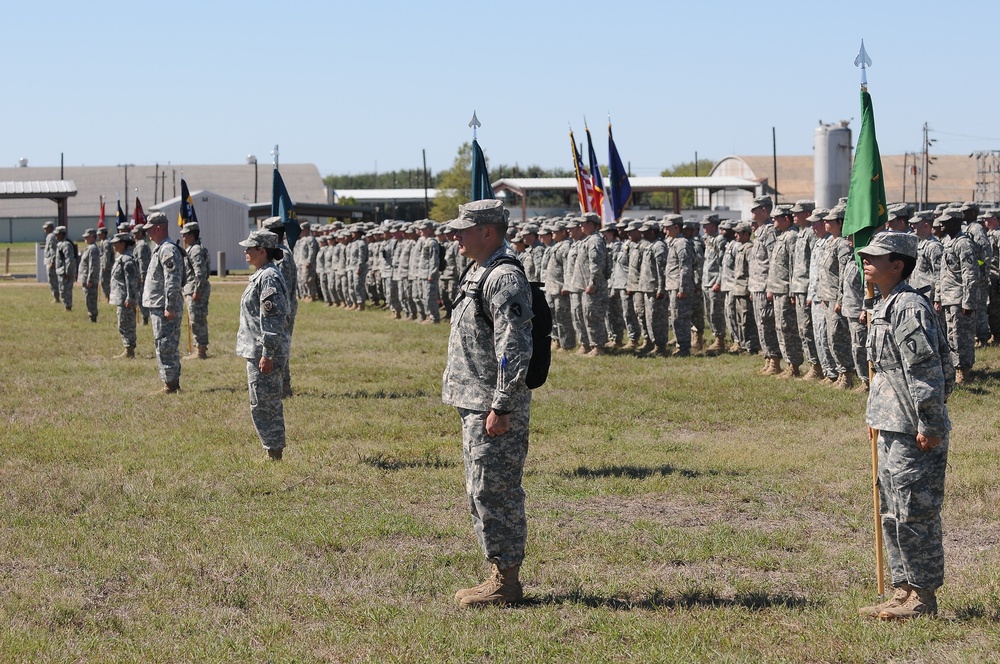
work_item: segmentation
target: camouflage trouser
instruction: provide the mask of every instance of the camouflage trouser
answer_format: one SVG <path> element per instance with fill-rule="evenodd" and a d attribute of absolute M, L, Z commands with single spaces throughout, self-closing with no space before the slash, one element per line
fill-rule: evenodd
<path fill-rule="evenodd" d="M 774 294 L 773 299 L 775 318 L 778 334 L 779 347 L 781 355 L 788 363 L 794 366 L 799 366 L 803 363 L 802 342 L 800 337 L 795 304 L 792 303 L 788 294 Z"/>
<path fill-rule="evenodd" d="M 282 377 L 283 389 L 286 393 L 291 390 L 290 379 L 290 368 L 291 346 L 297 310 L 297 301 L 293 298 L 291 308 L 292 312 L 288 322 L 288 326 L 289 346 L 288 350 L 289 356 L 282 361 Z"/>
<path fill-rule="evenodd" d="M 462 421 L 462 442 L 466 489 L 474 530 L 486 559 L 502 569 L 521 564 L 524 557 L 527 532 L 525 508 L 525 495 L 522 485 L 523 470 L 528 449 L 529 429 L 529 407 L 525 406 L 510 413 L 510 428 L 506 433 L 491 437 L 486 434 L 487 412 L 457 409 Z"/>
<path fill-rule="evenodd" d="M 753 304 L 754 314 L 759 340 L 763 354 L 767 358 L 781 358 L 781 352 L 778 340 L 773 302 L 768 299 L 765 292 L 752 292 L 751 297 Z"/>
<path fill-rule="evenodd" d="M 570 311 L 574 330 L 581 346 L 591 346 L 590 342 L 583 307 L 583 300 L 581 292 L 571 292 L 569 296 L 570 302 Z"/>
<path fill-rule="evenodd" d="M 336 300 L 340 303 L 349 304 L 351 303 L 347 289 L 347 277 L 346 273 L 334 273 L 334 288 L 336 295 Z"/>
<path fill-rule="evenodd" d="M 760 351 L 760 345 L 757 326 L 755 321 L 753 305 L 750 296 L 733 296 L 736 318 L 735 336 L 741 347 L 749 353 L 756 353 Z"/>
<path fill-rule="evenodd" d="M 358 295 L 359 286 L 357 273 L 354 268 L 349 268 L 345 276 L 346 280 L 346 291 L 349 304 L 358 304 L 363 300 L 359 300 Z"/>
<path fill-rule="evenodd" d="M 85 300 L 88 313 L 89 313 L 91 320 L 96 322 L 98 315 L 98 287 L 95 286 L 91 288 L 84 287 Z"/>
<path fill-rule="evenodd" d="M 623 313 L 623 291 L 616 289 L 609 292 L 607 309 L 606 324 L 606 329 L 608 338 L 616 343 L 621 343 L 625 337 L 625 321 Z"/>
<path fill-rule="evenodd" d="M 837 310 L 834 302 L 824 302 L 827 341 L 834 363 L 837 374 L 844 374 L 855 369 L 851 352 L 851 342 L 847 319 Z"/>
<path fill-rule="evenodd" d="M 685 298 L 678 298 L 678 291 L 670 290 L 669 295 L 669 316 L 670 326 L 673 332 L 674 340 L 678 350 L 683 354 L 689 353 L 691 344 L 692 314 L 692 301 L 698 299 L 693 293 L 687 293 Z"/>
<path fill-rule="evenodd" d="M 413 301 L 411 289 L 411 283 L 408 277 L 403 277 L 398 282 L 398 287 L 403 316 L 410 318 L 416 318 L 416 309 Z"/>
<path fill-rule="evenodd" d="M 948 342 L 951 349 L 951 356 L 952 362 L 956 369 L 970 369 L 974 364 L 975 360 L 976 316 L 975 311 L 967 315 L 962 313 L 960 305 L 949 305 L 944 307 L 947 329 Z"/>
<path fill-rule="evenodd" d="M 323 299 L 326 303 L 331 304 L 335 301 L 334 294 L 333 283 L 334 275 L 328 272 L 324 272 L 320 274 L 320 285 Z"/>
<path fill-rule="evenodd" d="M 608 297 L 607 290 L 598 288 L 598 292 L 593 294 L 581 293 L 581 301 L 584 320 L 586 326 L 589 345 L 594 346 L 605 346 L 608 339 L 606 320 L 608 309 Z"/>
<path fill-rule="evenodd" d="M 366 271 L 362 269 L 359 273 L 354 273 L 355 285 L 354 295 L 356 304 L 365 304 L 367 297 L 366 285 L 367 275 Z"/>
<path fill-rule="evenodd" d="M 260 372 L 257 359 L 247 359 L 247 377 L 251 416 L 256 431 L 262 444 L 265 449 L 283 449 L 285 445 L 285 424 L 283 415 L 282 390 L 284 367 L 287 363 L 286 358 L 273 358 L 273 368 L 267 375 Z"/>
<path fill-rule="evenodd" d="M 990 277 L 988 269 L 982 269 L 979 274 L 980 278 L 978 287 L 977 308 L 976 338 L 985 345 L 988 342 L 991 335 L 988 314 L 988 310 Z"/>
<path fill-rule="evenodd" d="M 211 289 L 207 283 L 205 289 L 200 293 L 198 301 L 194 301 L 191 295 L 186 295 L 185 300 L 189 314 L 192 335 L 197 346 L 208 346 L 209 342 L 208 326 L 207 319 Z"/>
<path fill-rule="evenodd" d="M 167 320 L 164 316 L 164 309 L 150 309 L 151 322 L 154 339 L 154 344 L 159 370 L 160 379 L 165 383 L 175 382 L 179 380 L 181 369 L 179 347 L 182 313 L 178 314 L 173 320 Z"/>
<path fill-rule="evenodd" d="M 422 281 L 423 292 L 422 296 L 427 315 L 430 319 L 436 322 L 440 322 L 439 297 L 438 279 L 425 280 Z"/>
<path fill-rule="evenodd" d="M 869 379 L 869 373 L 867 351 L 866 343 L 868 330 L 867 325 L 862 325 L 857 318 L 852 317 L 848 319 L 852 357 L 857 375 L 863 382 L 868 383 Z"/>
<path fill-rule="evenodd" d="M 819 357 L 817 353 L 812 313 L 812 307 L 806 304 L 807 300 L 805 293 L 794 293 L 795 303 L 795 313 L 798 326 L 798 330 L 805 362 L 811 365 L 819 364 Z"/>
<path fill-rule="evenodd" d="M 733 341 L 738 343 L 740 340 L 737 334 L 738 323 L 737 322 L 736 302 L 731 292 L 725 291 L 725 295 L 724 314 L 726 329 L 729 336 Z"/>
<path fill-rule="evenodd" d="M 814 301 L 811 306 L 812 308 L 812 317 L 817 355 L 825 376 L 832 379 L 837 379 L 837 374 L 836 365 L 830 349 L 827 335 L 826 316 L 826 311 L 822 302 L 818 301 Z"/>
<path fill-rule="evenodd" d="M 60 298 L 66 309 L 71 309 L 73 302 L 73 293 L 74 281 L 59 277 L 58 282 L 59 292 Z"/>
<path fill-rule="evenodd" d="M 642 328 L 638 314 L 635 307 L 634 295 L 624 290 L 619 291 L 626 336 L 634 343 L 638 341 L 642 334 Z"/>
<path fill-rule="evenodd" d="M 422 320 L 426 318 L 427 314 L 426 309 L 426 304 L 423 293 L 423 286 L 424 280 L 417 278 L 410 278 L 410 293 L 413 304 L 416 317 Z"/>
<path fill-rule="evenodd" d="M 691 313 L 691 327 L 699 337 L 703 337 L 705 328 L 705 302 L 702 296 L 702 290 L 700 284 L 695 286 L 694 292 L 689 294 Z"/>
<path fill-rule="evenodd" d="M 60 281 L 58 275 L 54 266 L 47 268 L 47 273 L 49 285 L 55 300 L 57 301 L 61 301 L 60 294 L 60 287 L 59 283 Z"/>
<path fill-rule="evenodd" d="M 454 306 L 453 292 L 453 284 L 457 280 L 441 278 L 439 281 L 439 292 L 441 303 L 445 311 L 445 318 L 450 318 L 452 310 Z"/>
<path fill-rule="evenodd" d="M 119 305 L 116 309 L 118 329 L 122 339 L 122 345 L 126 347 L 136 347 L 136 311 L 134 307 L 127 308 L 123 306 Z"/>
<path fill-rule="evenodd" d="M 941 512 L 943 502 L 949 442 L 947 433 L 938 446 L 925 452 L 918 450 L 915 435 L 892 432 L 880 431 L 878 442 L 879 492 L 882 528 L 894 587 L 906 583 L 927 590 L 935 590 L 942 585 L 944 577 L 944 553 L 942 541 Z"/>
<path fill-rule="evenodd" d="M 386 278 L 384 288 L 389 309 L 394 312 L 400 312 L 402 308 L 399 296 L 399 290 L 398 281 L 391 278 Z"/>
<path fill-rule="evenodd" d="M 705 314 L 714 337 L 724 340 L 726 337 L 726 325 L 725 314 L 726 300 L 725 293 L 720 290 L 714 291 L 710 288 L 702 288 Z"/>
<path fill-rule="evenodd" d="M 570 295 L 554 295 L 553 321 L 557 331 L 559 344 L 562 349 L 570 349 L 577 345 L 577 337 L 573 323 L 571 310 Z"/>
<path fill-rule="evenodd" d="M 988 321 L 992 337 L 995 342 L 1000 342 L 1000 277 L 991 274 L 987 309 Z"/>
<path fill-rule="evenodd" d="M 670 313 L 669 307 L 670 303 L 669 295 L 664 293 L 661 299 L 657 299 L 654 293 L 644 293 L 643 308 L 645 319 L 647 341 L 652 341 L 656 347 L 662 348 L 666 346 L 669 337 Z"/>
<path fill-rule="evenodd" d="M 106 301 L 109 299 L 111 283 L 111 276 L 110 265 L 103 276 L 102 274 L 101 283 L 101 289 L 104 295 Z"/>
<path fill-rule="evenodd" d="M 640 292 L 635 292 L 630 295 L 638 324 L 638 328 L 641 336 L 647 340 L 652 340 L 652 332 L 649 326 L 646 316 L 646 297 L 648 294 Z"/>

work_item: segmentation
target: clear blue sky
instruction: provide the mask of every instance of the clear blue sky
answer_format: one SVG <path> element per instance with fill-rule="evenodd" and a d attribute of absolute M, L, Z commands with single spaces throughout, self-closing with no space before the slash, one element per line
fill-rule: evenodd
<path fill-rule="evenodd" d="M 68 165 L 241 163 L 252 152 L 266 165 L 272 145 L 279 143 L 282 162 L 314 162 L 323 174 L 420 167 L 422 148 L 433 172 L 449 167 L 460 144 L 472 138 L 467 124 L 474 109 L 483 125 L 478 137 L 491 163 L 569 167 L 568 125 L 582 141 L 584 115 L 589 121 L 601 162 L 607 161 L 606 122 L 610 111 L 619 150 L 636 175 L 651 175 L 695 156 L 716 160 L 728 154 L 770 155 L 773 125 L 780 155 L 811 154 L 814 126 L 851 117 L 855 140 L 859 126 L 859 70 L 852 65 L 862 37 L 874 62 L 869 77 L 881 150 L 886 154 L 920 150 L 922 123 L 930 123 L 938 152 L 951 155 L 1000 148 L 1000 91 L 995 30 L 1000 18 L 1000 2 L 752 2 L 590 1 L 307 1 L 93 2 L 12 3 L 4 9 L 0 40 L 4 47 L 1 164 L 12 166 L 23 156 L 34 166 L 58 165 L 61 151 Z"/>

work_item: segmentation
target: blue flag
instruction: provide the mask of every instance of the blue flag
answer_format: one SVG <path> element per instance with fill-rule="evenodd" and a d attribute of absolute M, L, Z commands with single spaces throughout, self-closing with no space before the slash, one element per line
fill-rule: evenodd
<path fill-rule="evenodd" d="M 590 133 L 588 128 L 584 128 L 587 136 L 589 158 L 589 162 L 594 191 L 593 198 L 594 207 L 593 211 L 601 216 L 604 225 L 613 222 L 614 213 L 611 209 L 610 199 L 605 194 L 605 189 L 602 176 L 596 154 L 594 150 Z"/>
<path fill-rule="evenodd" d="M 609 135 L 609 165 L 611 189 L 610 193 L 612 210 L 615 222 L 621 218 L 622 213 L 631 198 L 631 187 L 627 172 L 623 164 L 613 139 L 610 122 L 608 127 Z"/>
<path fill-rule="evenodd" d="M 300 235 L 300 228 L 294 208 L 294 205 L 288 193 L 278 169 L 274 168 L 273 173 L 271 215 L 281 217 L 284 225 L 287 244 L 289 248 L 293 248 Z"/>
<path fill-rule="evenodd" d="M 194 207 L 192 198 L 185 180 L 181 178 L 181 202 L 178 214 L 178 226 L 182 226 L 187 222 L 198 222 Z"/>
<path fill-rule="evenodd" d="M 474 138 L 472 144 L 472 148 L 473 154 L 472 158 L 471 179 L 471 201 L 495 198 L 491 183 L 489 178 L 484 154 L 479 146 L 478 141 Z"/>
<path fill-rule="evenodd" d="M 116 223 L 116 229 L 120 227 L 123 223 L 127 225 L 127 219 L 125 214 L 121 207 L 120 198 L 117 202 Z"/>

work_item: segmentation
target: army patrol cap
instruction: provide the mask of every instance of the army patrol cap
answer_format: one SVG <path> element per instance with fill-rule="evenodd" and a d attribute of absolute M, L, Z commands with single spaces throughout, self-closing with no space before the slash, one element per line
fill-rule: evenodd
<path fill-rule="evenodd" d="M 96 232 L 99 234 L 107 234 L 108 230 L 106 226 L 100 226 L 102 227 L 98 227 Z"/>
<path fill-rule="evenodd" d="M 197 231 L 200 233 L 200 228 L 197 222 L 186 222 L 182 227 L 180 231 L 182 235 L 191 233 Z"/>
<path fill-rule="evenodd" d="M 745 221 L 741 221 L 735 225 L 734 229 L 737 234 L 746 233 L 748 234 L 752 232 L 752 227 L 750 222 Z"/>
<path fill-rule="evenodd" d="M 815 209 L 816 205 L 814 200 L 803 199 L 795 202 L 795 204 L 791 207 L 790 212 L 795 213 L 807 212 L 812 213 Z"/>
<path fill-rule="evenodd" d="M 983 215 L 984 219 L 1000 219 L 1000 209 L 991 208 L 983 211 Z"/>
<path fill-rule="evenodd" d="M 82 237 L 85 238 L 89 236 L 95 236 L 96 238 L 96 231 L 92 228 L 88 228 L 83 232 Z"/>
<path fill-rule="evenodd" d="M 54 232 L 57 234 L 66 234 L 67 230 L 66 226 L 60 225 L 55 227 Z"/>
<path fill-rule="evenodd" d="M 123 242 L 127 244 L 135 244 L 135 239 L 130 233 L 124 232 L 119 232 L 111 239 L 112 243 Z"/>
<path fill-rule="evenodd" d="M 751 211 L 760 207 L 765 207 L 769 210 L 773 208 L 773 201 L 769 195 L 765 195 L 754 198 L 752 206 Z"/>
<path fill-rule="evenodd" d="M 813 223 L 821 221 L 825 221 L 824 220 L 827 214 L 829 214 L 829 210 L 825 208 L 815 208 L 812 213 L 807 219 L 808 222 Z"/>
<path fill-rule="evenodd" d="M 670 214 L 663 217 L 661 222 L 664 227 L 674 225 L 683 226 L 684 222 L 683 216 L 678 214 Z"/>
<path fill-rule="evenodd" d="M 591 212 L 583 214 L 580 220 L 580 224 L 589 222 L 594 224 L 599 227 L 601 224 L 601 217 L 595 213 Z"/>
<path fill-rule="evenodd" d="M 683 222 L 683 228 L 686 229 L 698 230 L 700 223 L 695 219 L 688 219 Z"/>
<path fill-rule="evenodd" d="M 568 230 L 580 227 L 580 220 L 576 218 L 572 218 L 564 221 L 564 228 Z"/>
<path fill-rule="evenodd" d="M 824 221 L 834 221 L 842 223 L 845 217 L 845 210 L 839 207 L 835 207 L 830 210 L 828 214 L 824 217 Z"/>
<path fill-rule="evenodd" d="M 50 221 L 46 221 L 43 225 L 43 229 L 54 228 L 55 226 L 54 222 Z"/>
<path fill-rule="evenodd" d="M 915 212 L 913 215 L 907 222 L 911 225 L 915 225 L 921 223 L 925 221 L 932 221 L 934 215 L 933 211 L 927 210 Z"/>
<path fill-rule="evenodd" d="M 267 218 L 263 220 L 262 224 L 262 228 L 268 230 L 274 230 L 284 228 L 284 224 L 282 218 L 279 216 L 273 216 Z"/>
<path fill-rule="evenodd" d="M 710 214 L 704 215 L 700 222 L 701 225 L 718 224 L 720 223 L 719 215 L 714 213 Z"/>
<path fill-rule="evenodd" d="M 301 230 L 311 230 L 311 223 L 307 221 L 301 221 L 299 225 Z"/>
<path fill-rule="evenodd" d="M 894 205 L 890 205 L 887 214 L 889 220 L 900 218 L 905 219 L 909 219 L 911 215 L 909 206 L 905 204 L 898 204 Z"/>
<path fill-rule="evenodd" d="M 452 230 L 463 230 L 479 225 L 505 225 L 509 218 L 509 211 L 505 209 L 502 201 L 494 199 L 483 199 L 485 200 L 473 201 L 459 206 L 459 218 L 449 223 Z"/>
<path fill-rule="evenodd" d="M 870 243 L 857 253 L 862 256 L 879 256 L 895 253 L 916 258 L 919 239 L 915 234 L 906 232 L 884 231 L 872 236 Z"/>
<path fill-rule="evenodd" d="M 266 230 L 251 231 L 247 239 L 238 243 L 241 246 L 249 248 L 255 247 L 266 248 L 278 248 L 278 238 L 276 234 Z"/>
<path fill-rule="evenodd" d="M 786 216 L 790 217 L 792 213 L 791 208 L 793 206 L 785 205 L 779 205 L 772 210 L 770 217 L 775 218 Z"/>
<path fill-rule="evenodd" d="M 535 223 L 527 223 L 522 230 L 523 233 L 532 234 L 539 234 L 539 226 Z"/>
<path fill-rule="evenodd" d="M 730 219 L 726 219 L 719 222 L 719 230 L 726 230 L 731 231 L 735 229 L 735 225 Z"/>
<path fill-rule="evenodd" d="M 959 208 L 948 208 L 941 213 L 937 218 L 937 221 L 943 222 L 950 221 L 964 221 L 964 215 Z"/>
<path fill-rule="evenodd" d="M 166 215 L 161 212 L 155 212 L 147 217 L 146 223 L 142 226 L 143 230 L 149 230 L 158 225 L 164 225 L 168 224 Z"/>

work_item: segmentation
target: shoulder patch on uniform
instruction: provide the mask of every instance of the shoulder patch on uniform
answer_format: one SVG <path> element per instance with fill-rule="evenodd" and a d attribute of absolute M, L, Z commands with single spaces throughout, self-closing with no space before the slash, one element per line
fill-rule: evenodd
<path fill-rule="evenodd" d="M 261 299 L 265 299 L 265 300 L 275 294 L 278 290 L 273 286 L 267 286 L 262 290 L 261 295 Z"/>
<path fill-rule="evenodd" d="M 906 315 L 894 331 L 894 336 L 904 363 L 911 366 L 919 364 L 933 357 L 934 351 L 926 334 L 920 323 L 920 319 L 915 315 Z"/>

